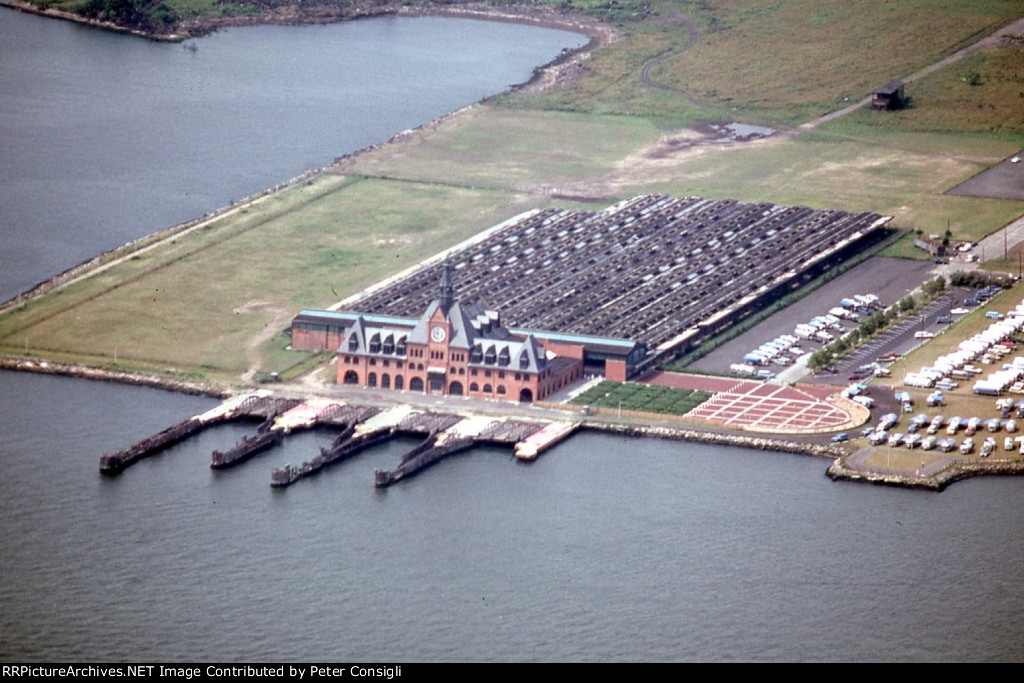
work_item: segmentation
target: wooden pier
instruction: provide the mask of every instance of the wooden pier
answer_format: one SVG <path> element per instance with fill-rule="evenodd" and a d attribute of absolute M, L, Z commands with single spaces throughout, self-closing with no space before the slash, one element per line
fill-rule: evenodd
<path fill-rule="evenodd" d="M 345 412 L 345 405 L 339 402 L 316 399 L 306 402 L 290 399 L 286 400 L 278 399 L 263 409 L 264 420 L 257 430 L 257 434 L 251 437 L 247 436 L 226 452 L 216 450 L 211 453 L 211 468 L 223 469 L 245 461 L 259 452 L 280 444 L 287 434 L 297 430 L 308 429 L 321 424 L 328 423 L 334 416 Z"/>
<path fill-rule="evenodd" d="M 533 460 L 543 451 L 569 435 L 578 425 L 571 423 L 547 423 L 482 416 L 471 416 L 457 421 L 442 431 L 430 434 L 424 442 L 404 456 L 395 471 L 375 470 L 375 487 L 386 487 L 402 479 L 413 475 L 446 457 L 463 452 L 480 443 L 514 444 L 516 448 L 516 458 L 523 460 Z M 520 456 L 519 447 L 527 442 L 532 457 Z"/>
<path fill-rule="evenodd" d="M 284 410 L 294 404 L 287 399 L 274 399 L 269 392 L 264 391 L 234 397 L 225 401 L 215 408 L 202 414 L 182 421 L 123 450 L 113 453 L 103 454 L 100 459 L 100 472 L 104 474 L 116 474 L 138 461 L 164 450 L 188 438 L 213 425 L 240 419 L 262 419 L 266 421 L 271 415 Z"/>
<path fill-rule="evenodd" d="M 100 472 L 108 475 L 117 474 L 129 466 L 142 459 L 159 452 L 201 431 L 207 425 L 194 417 L 182 421 L 121 451 L 111 454 L 103 454 L 100 459 Z"/>
<path fill-rule="evenodd" d="M 420 435 L 424 441 L 404 455 L 395 470 L 375 470 L 375 487 L 385 487 L 422 471 L 445 457 L 466 451 L 481 443 L 512 445 L 515 449 L 515 457 L 520 460 L 531 460 L 575 431 L 578 424 L 570 422 L 554 422 L 476 415 L 463 415 L 425 410 L 406 405 L 396 405 L 386 409 L 350 404 L 342 400 L 315 398 L 304 401 L 275 397 L 270 392 L 261 391 L 230 399 L 208 412 L 182 421 L 117 453 L 103 455 L 100 460 L 100 471 L 107 474 L 119 472 L 133 463 L 181 441 L 212 425 L 241 419 L 261 421 L 255 435 L 245 437 L 229 450 L 211 452 L 211 467 L 219 469 L 231 467 L 281 443 L 289 433 L 319 426 L 343 430 L 328 448 L 321 448 L 317 456 L 296 466 L 288 465 L 271 471 L 271 487 L 283 488 L 332 464 L 346 460 L 397 435 Z"/>

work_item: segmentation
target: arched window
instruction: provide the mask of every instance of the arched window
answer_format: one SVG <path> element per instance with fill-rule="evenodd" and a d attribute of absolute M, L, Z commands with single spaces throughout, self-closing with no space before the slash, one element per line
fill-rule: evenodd
<path fill-rule="evenodd" d="M 520 392 L 520 396 L 519 398 L 520 402 L 528 403 L 533 401 L 533 396 L 532 391 L 528 388 L 523 388 Z"/>
<path fill-rule="evenodd" d="M 357 372 L 353 370 L 348 370 L 345 374 L 343 380 L 344 384 L 358 384 L 359 381 Z"/>
<path fill-rule="evenodd" d="M 457 381 L 450 383 L 449 387 L 448 392 L 451 395 L 459 396 L 463 395 L 463 387 L 461 383 Z"/>
<path fill-rule="evenodd" d="M 377 387 L 377 377 L 376 373 L 372 372 L 368 376 L 367 385 L 370 387 Z"/>
<path fill-rule="evenodd" d="M 394 382 L 394 388 L 397 390 L 404 390 L 404 377 L 401 375 L 396 375 Z"/>
<path fill-rule="evenodd" d="M 470 392 L 474 393 L 479 392 L 479 387 L 478 383 L 474 382 L 473 381 L 470 385 Z"/>
<path fill-rule="evenodd" d="M 424 383 L 423 378 L 415 377 L 410 380 L 410 391 L 417 391 L 421 392 L 424 391 Z"/>
<path fill-rule="evenodd" d="M 386 389 L 390 388 L 391 382 L 390 375 L 386 373 L 381 375 L 381 387 Z"/>
<path fill-rule="evenodd" d="M 497 388 L 497 394 L 501 395 L 505 395 L 506 393 L 506 389 L 504 385 L 498 385 Z"/>
<path fill-rule="evenodd" d="M 491 385 L 486 383 L 483 387 L 483 393 L 488 394 L 493 393 L 493 390 Z"/>

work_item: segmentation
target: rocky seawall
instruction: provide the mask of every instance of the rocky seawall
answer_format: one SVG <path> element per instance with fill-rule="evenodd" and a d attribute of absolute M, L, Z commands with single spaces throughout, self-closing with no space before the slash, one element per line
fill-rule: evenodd
<path fill-rule="evenodd" d="M 844 459 L 837 459 L 828 469 L 826 474 L 835 481 L 845 480 L 911 488 L 918 488 L 936 491 L 941 491 L 954 482 L 977 476 L 1008 475 L 1024 475 L 1024 462 L 1020 461 L 1007 462 L 991 461 L 975 463 L 956 462 L 932 474 L 919 475 L 887 472 L 879 472 L 850 468 Z"/>
<path fill-rule="evenodd" d="M 825 474 L 836 482 L 843 480 L 937 491 L 941 491 L 954 482 L 971 477 L 998 475 L 1024 475 L 1024 461 L 952 462 L 936 471 L 914 472 L 877 471 L 865 468 L 851 467 L 847 460 L 851 454 L 845 447 L 835 444 L 793 441 L 774 437 L 706 431 L 670 426 L 609 423 L 589 419 L 581 428 L 607 434 L 645 438 L 655 438 L 796 454 L 832 460 Z M 201 383 L 166 377 L 153 373 L 118 371 L 32 359 L 0 357 L 0 370 L 15 370 L 122 383 L 223 399 L 233 394 L 230 390 Z M 401 403 L 401 397 L 396 395 L 396 403 Z"/>
<path fill-rule="evenodd" d="M 152 373 L 119 371 L 27 358 L 0 357 L 0 370 L 12 370 L 73 377 L 161 389 L 192 395 L 198 395 L 224 399 L 232 393 L 225 389 L 208 385 L 203 383 L 165 377 Z"/>
<path fill-rule="evenodd" d="M 748 435 L 701 431 L 688 429 L 658 426 L 628 425 L 587 422 L 583 428 L 602 432 L 627 436 L 648 437 L 695 442 L 713 445 L 731 446 L 790 453 L 833 459 L 837 459 L 847 455 L 847 451 L 840 447 L 829 444 L 808 443 Z"/>

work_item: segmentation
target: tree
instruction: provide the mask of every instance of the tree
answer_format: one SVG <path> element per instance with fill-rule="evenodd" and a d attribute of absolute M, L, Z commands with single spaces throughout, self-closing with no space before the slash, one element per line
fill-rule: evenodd
<path fill-rule="evenodd" d="M 980 85 L 981 81 L 981 77 L 980 73 L 974 70 L 969 70 L 962 75 L 961 80 L 971 86 L 975 86 Z"/>

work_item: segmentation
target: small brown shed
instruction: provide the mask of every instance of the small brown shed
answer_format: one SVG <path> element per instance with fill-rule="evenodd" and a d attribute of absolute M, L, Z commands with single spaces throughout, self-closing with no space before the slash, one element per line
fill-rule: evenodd
<path fill-rule="evenodd" d="M 879 110 L 894 110 L 902 108 L 905 104 L 905 100 L 904 89 L 905 83 L 898 80 L 893 80 L 874 90 L 872 94 L 872 109 Z"/>

